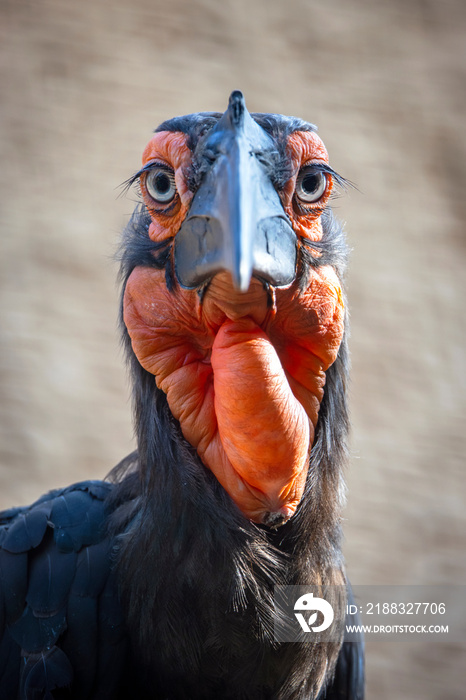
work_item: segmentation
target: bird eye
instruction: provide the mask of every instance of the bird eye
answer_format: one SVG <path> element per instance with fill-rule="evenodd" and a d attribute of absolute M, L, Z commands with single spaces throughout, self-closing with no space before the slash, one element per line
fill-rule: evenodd
<path fill-rule="evenodd" d="M 150 196 L 157 202 L 165 204 L 173 200 L 177 192 L 176 188 L 174 172 L 166 168 L 156 167 L 148 172 L 145 181 L 145 186 Z"/>
<path fill-rule="evenodd" d="M 311 166 L 302 168 L 298 176 L 296 184 L 296 194 L 299 200 L 306 203 L 312 203 L 318 201 L 326 191 L 327 185 L 327 179 L 324 173 L 316 170 Z"/>

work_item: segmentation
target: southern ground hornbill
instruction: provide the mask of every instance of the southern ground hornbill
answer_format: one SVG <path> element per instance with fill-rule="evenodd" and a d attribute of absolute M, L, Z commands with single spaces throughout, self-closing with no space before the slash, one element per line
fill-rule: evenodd
<path fill-rule="evenodd" d="M 347 377 L 346 314 L 341 279 L 347 254 L 342 232 L 328 205 L 333 187 L 344 182 L 329 165 L 326 150 L 314 126 L 295 118 L 247 112 L 242 94 L 235 91 L 224 114 L 200 113 L 168 120 L 158 128 L 144 151 L 142 167 L 127 185 L 138 184 L 142 198 L 124 234 L 121 256 L 123 334 L 132 374 L 138 450 L 116 467 L 105 482 L 85 482 L 47 494 L 30 507 L 13 509 L 0 515 L 0 698 L 126 698 L 162 700 L 294 700 L 363 698 L 363 642 L 342 642 L 342 636 L 323 644 L 310 635 L 294 643 L 280 643 L 274 635 L 274 585 L 347 586 L 340 549 L 340 516 L 347 421 L 345 390 Z"/>

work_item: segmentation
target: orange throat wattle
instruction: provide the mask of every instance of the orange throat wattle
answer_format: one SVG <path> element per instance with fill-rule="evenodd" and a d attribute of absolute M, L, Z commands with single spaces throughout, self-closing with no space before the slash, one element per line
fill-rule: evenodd
<path fill-rule="evenodd" d="M 124 320 L 131 338 L 133 350 L 142 366 L 155 376 L 156 385 L 165 392 L 171 412 L 179 422 L 184 436 L 196 450 L 205 466 L 210 469 L 245 516 L 256 522 L 262 522 L 272 513 L 287 519 L 293 515 L 302 497 L 325 381 L 325 372 L 335 359 L 343 336 L 344 306 L 340 283 L 331 266 L 312 268 L 308 287 L 302 294 L 294 283 L 290 288 L 275 290 L 275 304 L 270 308 L 263 284 L 254 278 L 247 293 L 235 291 L 228 273 L 221 273 L 213 279 L 201 303 L 197 292 L 178 288 L 173 293 L 167 290 L 164 271 L 141 267 L 135 268 L 128 279 L 124 297 Z"/>

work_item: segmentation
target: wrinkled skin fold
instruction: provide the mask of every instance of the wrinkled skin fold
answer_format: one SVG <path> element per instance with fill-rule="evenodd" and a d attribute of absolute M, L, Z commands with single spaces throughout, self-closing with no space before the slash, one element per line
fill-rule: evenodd
<path fill-rule="evenodd" d="M 166 393 L 170 409 L 179 422 L 185 438 L 195 447 L 200 457 L 248 518 L 261 523 L 267 513 L 281 513 L 286 519 L 294 513 L 303 493 L 309 456 L 325 384 L 325 372 L 336 357 L 343 333 L 344 306 L 339 282 L 332 268 L 323 266 L 312 270 L 309 285 L 301 295 L 296 286 L 276 291 L 276 309 L 267 309 L 267 294 L 259 280 L 253 280 L 247 293 L 236 292 L 226 272 L 213 279 L 201 305 L 197 292 L 184 290 L 176 295 L 167 290 L 164 272 L 148 268 L 136 268 L 128 279 L 124 301 L 124 319 L 132 340 L 133 349 L 143 367 L 154 375 L 158 386 Z"/>

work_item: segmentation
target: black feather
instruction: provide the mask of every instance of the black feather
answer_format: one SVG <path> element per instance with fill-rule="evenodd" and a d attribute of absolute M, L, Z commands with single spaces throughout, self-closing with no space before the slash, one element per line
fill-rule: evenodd
<path fill-rule="evenodd" d="M 39 653 L 44 649 L 54 645 L 66 628 L 66 617 L 64 608 L 55 612 L 51 612 L 46 615 L 37 616 L 31 607 L 27 606 L 20 618 L 13 623 L 9 625 L 9 633 L 16 643 L 25 651 L 31 653 Z"/>
<path fill-rule="evenodd" d="M 119 689 L 125 679 L 123 675 L 129 673 L 131 666 L 129 651 L 129 642 L 122 609 L 119 600 L 116 582 L 114 576 L 110 575 L 103 590 L 98 599 L 98 627 L 99 631 L 97 657 L 98 662 L 96 682 L 94 690 L 95 697 L 104 700 L 112 700 L 118 696 Z"/>
<path fill-rule="evenodd" d="M 68 658 L 72 660 L 74 672 L 73 695 L 77 700 L 81 698 L 85 700 L 92 697 L 92 691 L 95 685 L 97 672 L 97 654 L 99 634 L 98 619 L 98 599 L 94 597 L 80 596 L 71 592 L 67 602 L 66 616 L 67 622 L 67 627 L 61 642 L 61 647 Z"/>
<path fill-rule="evenodd" d="M 27 579 L 28 565 L 26 553 L 14 554 L 5 550 L 0 547 L 0 585 L 3 597 L 3 614 L 0 614 L 0 620 L 3 619 L 5 623 L 9 623 L 21 615 L 25 604 L 25 598 L 27 591 Z"/>
<path fill-rule="evenodd" d="M 65 654 L 58 648 L 54 646 L 53 647 L 37 654 L 28 655 L 23 666 L 21 687 L 20 688 L 20 697 L 26 700 L 54 700 L 55 695 L 51 692 L 58 688 L 63 688 L 71 685 L 73 678 L 73 670 L 69 661 Z"/>
<path fill-rule="evenodd" d="M 40 548 L 35 552 L 29 567 L 29 574 L 28 591 L 26 597 L 26 601 L 36 616 L 45 616 L 63 609 L 69 594 L 76 566 L 77 556 L 76 551 L 64 552 L 57 548 L 49 545 L 46 538 Z"/>
<path fill-rule="evenodd" d="M 38 546 L 41 541 L 47 527 L 48 520 L 50 513 L 50 508 L 44 507 L 24 513 L 20 511 L 14 518 L 6 534 L 2 543 L 3 549 L 11 553 L 21 553 Z"/>
<path fill-rule="evenodd" d="M 0 628 L 0 657 L 0 700 L 11 700 L 17 697 L 17 693 L 20 674 L 21 654 L 21 648 L 9 635 L 3 634 L 2 626 Z"/>
<path fill-rule="evenodd" d="M 73 685 L 73 697 L 101 697 L 95 693 L 101 656 L 125 647 L 125 632 L 118 598 L 112 587 L 111 602 L 102 603 L 111 573 L 111 558 L 112 542 L 105 530 L 108 513 L 105 500 L 114 487 L 103 482 L 82 482 L 71 487 L 51 492 L 28 508 L 12 510 L 2 516 L 0 556 L 0 580 L 3 599 L 0 633 L 1 656 L 0 669 L 0 698 L 33 698 L 58 697 L 60 688 L 65 688 L 72 682 L 74 668 L 80 677 Z M 106 665 L 103 676 L 98 679 L 99 685 L 115 688 L 121 673 L 119 661 L 123 661 L 124 654 L 119 652 L 115 654 L 116 666 Z M 118 641 L 107 646 L 106 641 L 113 635 Z M 98 646 L 99 641 L 107 647 L 104 653 Z M 19 667 L 20 649 L 23 661 Z"/>

